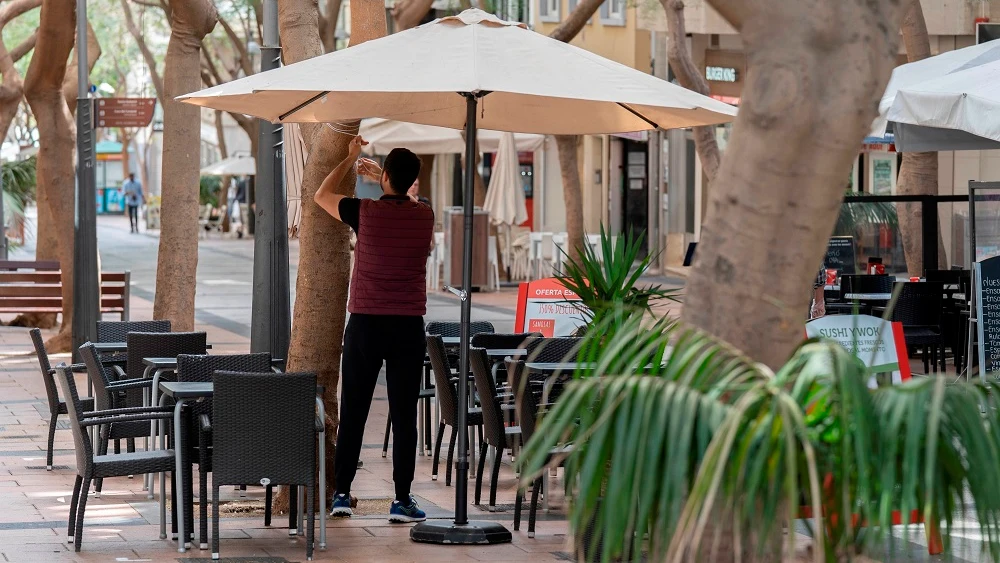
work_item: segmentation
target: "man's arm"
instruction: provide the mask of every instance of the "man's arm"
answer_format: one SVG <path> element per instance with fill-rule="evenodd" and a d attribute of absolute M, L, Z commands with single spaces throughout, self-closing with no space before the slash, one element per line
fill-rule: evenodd
<path fill-rule="evenodd" d="M 314 201 L 329 214 L 337 220 L 342 220 L 339 209 L 339 203 L 347 196 L 335 193 L 336 188 L 340 185 L 354 166 L 361 151 L 361 147 L 368 144 L 358 135 L 351 141 L 347 158 L 335 167 L 324 180 L 314 196 Z"/>

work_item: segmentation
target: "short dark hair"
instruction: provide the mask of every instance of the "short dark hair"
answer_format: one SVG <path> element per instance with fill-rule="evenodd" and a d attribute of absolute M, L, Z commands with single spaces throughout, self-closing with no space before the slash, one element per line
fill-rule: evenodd
<path fill-rule="evenodd" d="M 408 149 L 402 148 L 394 148 L 387 156 L 384 161 L 383 170 L 386 174 L 390 185 L 393 191 L 398 194 L 404 194 L 419 176 L 421 165 L 421 161 L 419 157 Z"/>

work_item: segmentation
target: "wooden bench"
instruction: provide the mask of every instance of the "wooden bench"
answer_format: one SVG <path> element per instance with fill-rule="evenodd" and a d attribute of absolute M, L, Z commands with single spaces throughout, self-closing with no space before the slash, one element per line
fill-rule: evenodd
<path fill-rule="evenodd" d="M 43 313 L 61 313 L 63 309 L 62 277 L 58 262 L 48 261 L 29 262 L 19 261 L 0 261 L 0 314 Z M 130 283 L 130 271 L 123 272 L 102 272 L 100 283 L 101 292 L 100 303 L 101 314 L 118 314 L 123 322 L 129 319 Z"/>

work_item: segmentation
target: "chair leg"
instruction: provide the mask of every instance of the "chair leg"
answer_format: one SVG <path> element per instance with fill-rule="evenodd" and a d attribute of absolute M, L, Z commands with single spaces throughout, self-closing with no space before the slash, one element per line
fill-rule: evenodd
<path fill-rule="evenodd" d="M 533 484 L 531 503 L 530 502 L 529 513 L 528 537 L 533 538 L 535 534 L 535 525 L 539 492 L 541 485 L 541 476 Z"/>
<path fill-rule="evenodd" d="M 89 489 L 91 482 L 91 478 L 88 476 L 83 478 L 83 485 L 80 492 L 78 508 L 76 520 L 75 547 L 75 551 L 78 552 L 81 550 L 83 524 L 85 516 L 85 509 L 88 498 Z"/>
<path fill-rule="evenodd" d="M 212 513 L 212 559 L 217 561 L 220 557 L 220 549 L 219 544 L 220 540 L 219 525 L 219 495 L 220 487 L 213 482 L 213 487 L 212 504 L 213 508 Z"/>
<path fill-rule="evenodd" d="M 171 529 L 172 539 L 176 539 L 178 532 L 177 509 L 178 495 L 176 475 L 172 470 L 171 472 L 171 501 L 172 505 L 171 516 Z"/>
<path fill-rule="evenodd" d="M 446 475 L 446 486 L 451 486 L 454 455 L 456 447 L 457 428 L 453 426 L 452 429 L 447 460 Z"/>
<path fill-rule="evenodd" d="M 55 432 L 58 418 L 58 414 L 52 414 L 50 421 L 49 427 L 47 448 L 46 467 L 47 471 L 52 471 L 53 463 L 53 455 Z"/>
<path fill-rule="evenodd" d="M 305 508 L 307 516 L 306 531 L 306 544 L 307 560 L 312 560 L 313 556 L 315 533 L 315 513 L 314 506 L 316 490 L 315 484 L 310 484 L 306 489 L 306 504 Z"/>
<path fill-rule="evenodd" d="M 383 447 L 382 453 L 382 457 L 386 459 L 389 445 L 391 429 L 391 415 L 387 417 Z"/>
<path fill-rule="evenodd" d="M 439 425 L 433 459 L 432 480 L 436 481 L 438 477 L 438 473 L 440 453 L 445 430 L 445 425 L 442 421 Z"/>
<path fill-rule="evenodd" d="M 199 516 L 200 520 L 199 527 L 199 539 L 200 543 L 199 548 L 203 550 L 208 548 L 208 507 L 207 503 L 208 495 L 208 467 L 205 450 L 208 448 L 202 447 L 201 459 L 199 465 Z"/>
<path fill-rule="evenodd" d="M 68 523 L 68 542 L 73 543 L 75 536 L 75 531 L 77 515 L 77 509 L 82 485 L 83 477 L 77 474 L 75 481 L 73 495 L 71 499 Z"/>
<path fill-rule="evenodd" d="M 513 527 L 514 531 L 519 531 L 520 527 L 521 513 L 521 506 L 524 494 L 524 489 L 518 485 L 515 501 L 514 516 L 514 523 Z"/>
<path fill-rule="evenodd" d="M 480 505 L 482 483 L 482 476 L 484 472 L 486 457 L 486 453 L 488 448 L 485 442 L 480 442 L 480 452 L 478 466 L 478 470 L 476 476 L 476 481 L 474 499 L 474 505 Z"/>
<path fill-rule="evenodd" d="M 496 509 L 496 500 L 499 476 L 503 453 L 502 449 L 494 448 L 494 453 L 493 468 L 490 487 L 490 498 L 488 508 L 489 512 L 494 512 Z"/>
<path fill-rule="evenodd" d="M 298 504 L 298 487 L 293 485 L 288 487 L 289 491 L 289 536 L 293 536 L 297 535 L 297 514 L 299 509 Z"/>
<path fill-rule="evenodd" d="M 267 485 L 265 489 L 265 506 L 264 525 L 267 527 L 271 526 L 272 514 L 273 489 L 271 485 Z"/>

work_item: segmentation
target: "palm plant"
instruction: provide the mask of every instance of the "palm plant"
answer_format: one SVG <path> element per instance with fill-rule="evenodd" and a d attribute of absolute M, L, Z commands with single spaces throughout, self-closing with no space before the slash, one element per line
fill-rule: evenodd
<path fill-rule="evenodd" d="M 2 176 L 2 183 L 4 203 L 4 211 L 3 224 L 6 228 L 26 222 L 25 209 L 36 199 L 36 158 L 32 157 L 27 159 L 19 161 L 4 163 L 0 169 Z M 9 240 L 8 245 L 10 249 L 15 247 Z"/>
<path fill-rule="evenodd" d="M 642 236 L 636 236 L 630 231 L 615 241 L 608 235 L 602 224 L 600 234 L 600 247 L 597 251 L 587 243 L 577 257 L 566 256 L 562 272 L 556 276 L 564 286 L 577 294 L 581 301 L 568 303 L 583 305 L 579 309 L 586 326 L 603 325 L 611 334 L 630 317 L 652 313 L 654 305 L 666 301 L 676 301 L 678 289 L 664 288 L 658 284 L 639 286 L 640 278 L 647 273 L 656 255 L 648 255 L 640 260 Z M 607 318 L 614 319 L 605 324 Z"/>
<path fill-rule="evenodd" d="M 826 515 L 814 534 L 814 561 L 848 560 L 861 550 L 892 541 L 893 511 L 901 511 L 904 523 L 914 509 L 931 525 L 941 524 L 945 550 L 949 549 L 948 535 L 965 498 L 971 498 L 985 546 L 996 561 L 1000 555 L 1000 494 L 993 472 L 1000 462 L 1000 390 L 995 383 L 948 385 L 943 378 L 922 379 L 871 391 L 865 386 L 870 374 L 861 362 L 835 342 L 807 340 L 776 373 L 711 337 L 668 320 L 650 321 L 631 316 L 619 328 L 613 341 L 602 337 L 603 326 L 588 333 L 580 360 L 595 363 L 595 369 L 579 373 L 544 417 L 520 458 L 523 483 L 528 483 L 549 465 L 563 463 L 571 505 L 568 517 L 586 561 L 633 560 L 646 553 L 656 561 L 777 561 L 776 550 L 791 553 L 794 533 L 782 544 L 783 530 L 806 506 L 813 515 Z M 567 442 L 574 446 L 557 459 L 548 459 L 554 447 Z"/>

